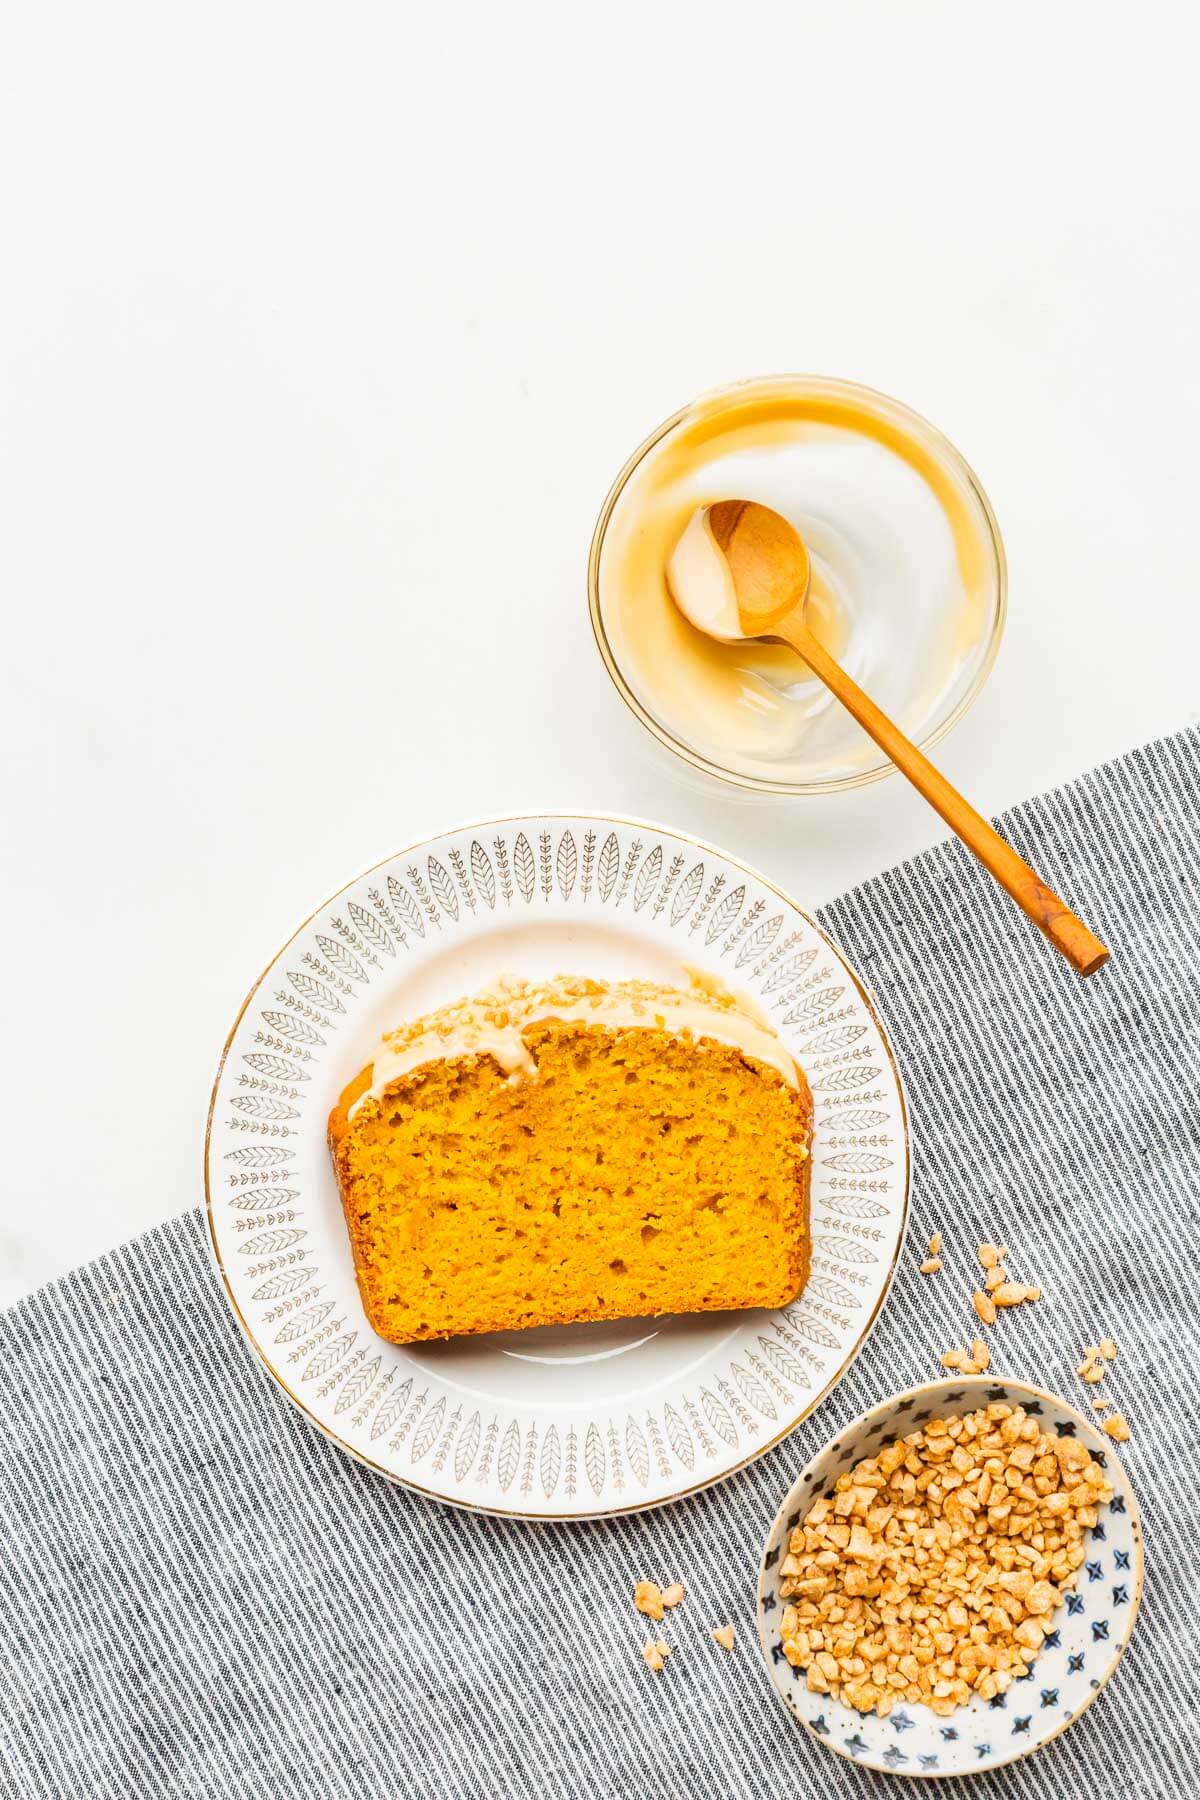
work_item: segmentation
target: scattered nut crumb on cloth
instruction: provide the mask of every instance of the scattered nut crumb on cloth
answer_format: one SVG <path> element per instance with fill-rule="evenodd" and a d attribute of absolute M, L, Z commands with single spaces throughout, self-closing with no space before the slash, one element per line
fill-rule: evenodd
<path fill-rule="evenodd" d="M 976 1312 L 984 1323 L 990 1325 L 995 1323 L 997 1307 L 1010 1307 L 1039 1300 L 1041 1296 L 1041 1287 L 1010 1279 L 1005 1265 L 1009 1252 L 1007 1247 L 985 1242 L 978 1245 L 976 1251 L 977 1259 L 984 1271 L 983 1289 L 976 1289 L 972 1297 Z"/>
<path fill-rule="evenodd" d="M 664 1612 L 664 1596 L 657 1583 L 650 1581 L 639 1581 L 635 1587 L 633 1596 L 634 1604 L 639 1612 L 655 1621 L 661 1620 Z"/>
<path fill-rule="evenodd" d="M 991 1296 L 977 1288 L 973 1293 L 972 1302 L 975 1311 L 980 1320 L 986 1325 L 994 1324 L 997 1316 L 995 1303 Z"/>
<path fill-rule="evenodd" d="M 990 1363 L 990 1352 L 984 1340 L 977 1337 L 973 1341 L 969 1349 L 955 1348 L 944 1352 L 940 1359 L 941 1365 L 946 1369 L 965 1374 L 977 1374 L 985 1372 Z"/>
<path fill-rule="evenodd" d="M 1106 1372 L 1106 1365 L 1116 1359 L 1118 1352 L 1117 1344 L 1110 1338 L 1106 1337 L 1097 1344 L 1085 1347 L 1081 1360 L 1075 1371 L 1078 1377 L 1088 1384 L 1095 1384 L 1100 1382 Z"/>

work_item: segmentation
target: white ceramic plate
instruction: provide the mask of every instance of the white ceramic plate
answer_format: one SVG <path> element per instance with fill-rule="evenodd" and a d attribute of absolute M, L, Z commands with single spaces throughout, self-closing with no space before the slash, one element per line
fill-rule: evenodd
<path fill-rule="evenodd" d="M 668 828 L 608 816 L 517 816 L 463 827 L 396 854 L 345 886 L 298 929 L 252 989 L 229 1036 L 213 1092 L 206 1149 L 207 1214 L 215 1257 L 239 1323 L 282 1390 L 333 1440 L 378 1471 L 446 1502 L 522 1517 L 583 1517 L 637 1510 L 709 1485 L 755 1458 L 808 1414 L 846 1369 L 879 1313 L 898 1254 L 908 1205 L 909 1157 L 905 1108 L 888 1040 L 859 981 L 815 923 L 767 881 L 725 854 Z M 783 1311 L 665 1317 L 505 1333 L 397 1348 L 374 1335 L 362 1311 L 326 1139 L 327 1113 L 344 1085 L 371 1058 L 382 1030 L 505 974 L 680 978 L 683 964 L 715 973 L 758 998 L 810 1079 L 815 1105 L 812 1199 L 813 1273 L 799 1302 Z"/>

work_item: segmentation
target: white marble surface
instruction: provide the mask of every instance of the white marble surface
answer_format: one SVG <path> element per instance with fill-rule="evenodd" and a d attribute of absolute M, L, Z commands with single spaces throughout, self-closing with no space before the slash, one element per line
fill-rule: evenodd
<path fill-rule="evenodd" d="M 599 806 L 679 823 L 761 864 L 811 903 L 935 840 L 938 822 L 897 781 L 826 801 L 763 804 L 692 786 L 629 722 L 595 655 L 583 599 L 586 544 L 610 475 L 649 427 L 700 389 L 745 374 L 797 367 L 851 375 L 899 395 L 941 424 L 980 472 L 1001 520 L 1011 565 L 1010 629 L 989 688 L 940 753 L 948 772 L 992 810 L 1197 715 L 1198 144 L 1195 19 L 1179 8 L 820 4 L 740 7 L 735 28 L 669 7 L 341 8 L 215 4 L 191 10 L 134 0 L 118 8 L 27 6 L 9 29 L 0 87 L 0 171 L 7 273 L 0 289 L 0 586 L 6 613 L 0 695 L 5 777 L 3 856 L 5 1172 L 0 1220 L 0 1302 L 199 1200 L 205 1107 L 219 1049 L 246 987 L 295 920 L 357 867 L 445 822 L 524 806 Z M 188 1004 L 163 1006 L 166 969 L 183 965 Z"/>

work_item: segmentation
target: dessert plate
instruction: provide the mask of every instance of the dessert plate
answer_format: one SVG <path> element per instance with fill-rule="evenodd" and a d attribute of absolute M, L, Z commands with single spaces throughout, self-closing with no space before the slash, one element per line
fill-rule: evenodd
<path fill-rule="evenodd" d="M 610 816 L 524 815 L 467 825 L 397 853 L 348 883 L 298 929 L 252 988 L 229 1035 L 213 1090 L 206 1141 L 207 1218 L 215 1259 L 234 1313 L 264 1366 L 290 1399 L 332 1440 L 380 1473 L 447 1503 L 525 1518 L 580 1518 L 640 1510 L 703 1488 L 752 1461 L 812 1410 L 848 1368 L 881 1308 L 899 1251 L 908 1204 L 909 1152 L 904 1101 L 888 1040 L 860 981 L 816 924 L 766 879 L 714 847 L 664 827 Z M 779 1312 L 738 1312 L 603 1322 L 396 1347 L 377 1337 L 364 1318 L 326 1139 L 326 1116 L 343 1087 L 371 1058 L 383 1030 L 506 974 L 683 979 L 684 968 L 710 972 L 754 997 L 806 1072 L 813 1092 L 812 1274 L 798 1302 Z"/>

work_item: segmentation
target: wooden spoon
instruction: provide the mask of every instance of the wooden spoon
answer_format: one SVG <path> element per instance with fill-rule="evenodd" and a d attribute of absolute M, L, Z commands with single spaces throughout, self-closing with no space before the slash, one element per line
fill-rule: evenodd
<path fill-rule="evenodd" d="M 798 653 L 992 875 L 1081 975 L 1091 975 L 1107 961 L 1110 952 L 844 671 L 806 626 L 804 616 L 810 576 L 809 556 L 804 541 L 785 518 L 758 503 L 734 500 L 716 503 L 695 516 L 680 541 L 668 567 L 668 582 L 675 602 L 690 621 L 711 636 L 726 641 L 768 638 L 784 641 Z"/>

